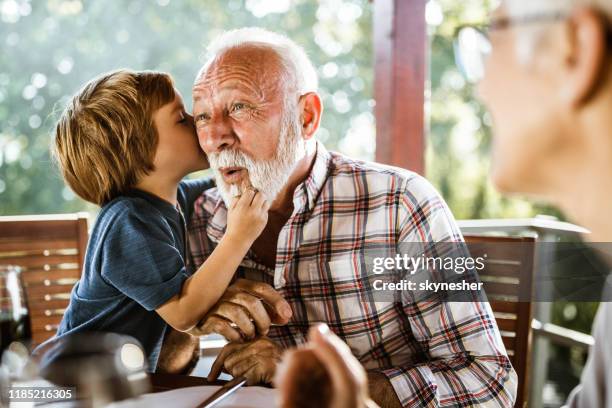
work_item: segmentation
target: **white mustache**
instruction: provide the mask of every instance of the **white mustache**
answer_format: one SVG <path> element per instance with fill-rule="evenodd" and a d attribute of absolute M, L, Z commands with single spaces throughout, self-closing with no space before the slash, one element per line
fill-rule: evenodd
<path fill-rule="evenodd" d="M 237 150 L 225 150 L 218 153 L 209 154 L 208 158 L 212 169 L 217 170 L 224 167 L 243 167 L 247 169 L 252 169 L 256 164 L 254 160 L 243 153 Z"/>

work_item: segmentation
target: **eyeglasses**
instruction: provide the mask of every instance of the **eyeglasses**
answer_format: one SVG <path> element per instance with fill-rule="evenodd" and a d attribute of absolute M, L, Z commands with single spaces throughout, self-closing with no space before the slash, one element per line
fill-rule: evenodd
<path fill-rule="evenodd" d="M 492 50 L 492 46 L 488 35 L 490 31 L 506 29 L 512 26 L 530 24 L 549 21 L 557 21 L 565 19 L 566 15 L 562 13 L 552 13 L 550 14 L 536 14 L 528 16 L 518 17 L 505 17 L 494 20 L 488 24 L 467 24 L 459 26 L 455 31 L 454 39 L 454 50 L 456 63 L 459 68 L 468 81 L 475 83 L 483 79 L 486 61 Z"/>

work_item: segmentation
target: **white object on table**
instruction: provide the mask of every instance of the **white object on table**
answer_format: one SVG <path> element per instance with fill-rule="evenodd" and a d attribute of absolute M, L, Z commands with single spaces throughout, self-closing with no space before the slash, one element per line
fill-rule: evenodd
<path fill-rule="evenodd" d="M 195 387 L 189 387 L 163 392 L 146 394 L 137 398 L 123 401 L 109 405 L 108 408 L 130 408 L 139 407 L 156 408 L 179 407 L 195 407 L 221 387 L 219 386 L 197 386 Z M 218 404 L 217 407 L 222 408 L 227 408 L 231 407 L 238 408 L 271 408 L 277 406 L 277 391 L 269 388 L 254 386 L 243 387 L 232 394 Z"/>

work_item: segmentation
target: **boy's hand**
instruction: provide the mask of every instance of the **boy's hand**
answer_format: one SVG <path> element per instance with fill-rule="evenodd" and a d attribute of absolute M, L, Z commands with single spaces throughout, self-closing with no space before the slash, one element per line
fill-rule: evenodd
<path fill-rule="evenodd" d="M 228 209 L 228 223 L 226 235 L 239 240 L 248 240 L 250 244 L 260 235 L 266 225 L 268 218 L 269 203 L 264 198 L 262 194 L 252 188 L 247 188 L 240 197 L 234 197 Z"/>

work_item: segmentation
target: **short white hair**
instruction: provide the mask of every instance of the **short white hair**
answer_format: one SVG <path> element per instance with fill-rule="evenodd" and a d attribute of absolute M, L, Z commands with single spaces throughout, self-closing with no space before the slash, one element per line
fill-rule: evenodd
<path fill-rule="evenodd" d="M 213 40 L 207 48 L 206 61 L 197 76 L 196 81 L 204 74 L 206 70 L 214 60 L 229 50 L 235 48 L 246 45 L 262 46 L 270 49 L 278 55 L 289 79 L 297 92 L 301 95 L 311 92 L 316 92 L 318 88 L 318 79 L 316 71 L 311 61 L 302 47 L 287 37 L 281 34 L 257 27 L 245 27 L 224 32 Z"/>
<path fill-rule="evenodd" d="M 535 15 L 540 14 L 552 14 L 556 13 L 569 15 L 575 9 L 579 7 L 589 7 L 601 12 L 605 16 L 609 23 L 612 21 L 612 1 L 608 0 L 505 0 L 505 5 L 509 15 L 512 17 L 518 17 Z M 536 45 L 541 37 L 542 30 L 540 26 L 525 27 L 518 36 L 517 47 L 517 53 L 519 60 L 525 63 L 531 60 L 537 47 Z"/>
<path fill-rule="evenodd" d="M 612 16 L 612 1 L 608 0 L 506 0 L 506 6 L 508 11 L 511 16 L 520 16 L 528 14 L 553 12 L 569 13 L 574 9 L 578 7 L 590 7 L 602 12 L 610 21 Z"/>

